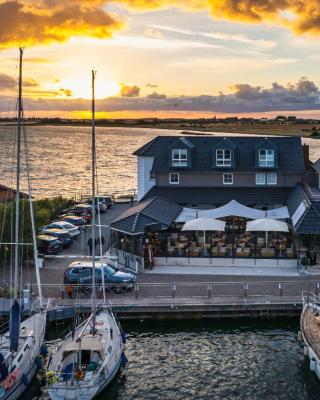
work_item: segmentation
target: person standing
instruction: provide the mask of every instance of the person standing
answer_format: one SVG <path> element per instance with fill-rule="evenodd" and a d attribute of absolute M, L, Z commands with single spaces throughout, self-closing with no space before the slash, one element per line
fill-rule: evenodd
<path fill-rule="evenodd" d="M 93 245 L 93 241 L 91 237 L 88 239 L 87 245 L 89 249 L 90 255 L 92 255 Z"/>

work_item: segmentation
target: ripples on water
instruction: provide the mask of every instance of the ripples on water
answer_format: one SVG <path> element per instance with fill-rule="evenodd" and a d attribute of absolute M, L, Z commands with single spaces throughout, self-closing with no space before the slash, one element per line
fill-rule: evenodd
<path fill-rule="evenodd" d="M 126 351 L 129 362 L 117 376 L 111 385 L 99 396 L 98 400 L 253 400 L 318 400 L 320 396 L 320 383 L 309 370 L 307 362 L 303 355 L 303 345 L 297 340 L 298 324 L 297 320 L 256 322 L 248 321 L 224 322 L 212 320 L 205 321 L 187 321 L 139 322 L 122 324 L 128 335 Z M 30 398 L 30 390 L 25 399 Z"/>
<path fill-rule="evenodd" d="M 59 194 L 72 196 L 76 194 L 87 193 L 90 185 L 90 127 L 52 126 L 27 127 L 30 146 L 30 164 L 32 179 L 32 186 L 35 197 L 55 196 Z M 118 191 L 136 188 L 136 158 L 131 154 L 138 148 L 157 135 L 175 135 L 180 131 L 139 128 L 111 128 L 97 127 L 96 131 L 97 141 L 97 155 L 99 186 L 101 192 Z M 0 127 L 0 146 L 2 156 L 0 160 L 0 175 L 1 183 L 12 185 L 13 173 L 13 168 L 12 164 L 14 127 Z M 302 139 L 311 146 L 311 159 L 316 160 L 320 155 L 320 140 Z M 215 133 L 215 135 L 229 135 L 225 133 Z"/>

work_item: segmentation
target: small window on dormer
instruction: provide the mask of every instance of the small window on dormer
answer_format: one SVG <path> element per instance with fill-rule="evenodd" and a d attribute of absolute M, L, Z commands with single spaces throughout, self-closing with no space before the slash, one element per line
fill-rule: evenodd
<path fill-rule="evenodd" d="M 274 167 L 274 161 L 275 157 L 274 154 L 274 150 L 270 149 L 260 149 L 259 152 L 259 166 L 262 167 Z"/>
<path fill-rule="evenodd" d="M 151 170 L 149 172 L 149 181 L 155 181 L 156 177 L 155 176 L 155 172 Z"/>
<path fill-rule="evenodd" d="M 217 149 L 216 152 L 216 166 L 220 167 L 231 166 L 231 149 Z"/>
<path fill-rule="evenodd" d="M 184 167 L 187 166 L 187 149 L 173 149 L 172 152 L 172 166 L 180 167 Z"/>

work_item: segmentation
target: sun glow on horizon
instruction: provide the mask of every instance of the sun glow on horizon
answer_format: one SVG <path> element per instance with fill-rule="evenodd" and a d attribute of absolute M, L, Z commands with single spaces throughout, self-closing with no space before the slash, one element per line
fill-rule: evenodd
<path fill-rule="evenodd" d="M 72 96 L 69 96 L 73 98 L 92 99 L 92 90 L 90 80 L 84 84 L 84 79 L 67 79 L 62 82 L 62 85 L 72 91 Z M 121 89 L 120 84 L 112 81 L 104 80 L 96 80 L 95 87 L 95 99 L 103 99 L 109 97 L 115 96 L 119 94 Z"/>

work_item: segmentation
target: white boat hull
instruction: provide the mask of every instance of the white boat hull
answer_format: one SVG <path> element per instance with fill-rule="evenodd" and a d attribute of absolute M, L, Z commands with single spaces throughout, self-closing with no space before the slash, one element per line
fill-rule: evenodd
<path fill-rule="evenodd" d="M 2 400 L 15 400 L 19 398 L 25 390 L 33 378 L 37 369 L 36 360 L 40 353 L 44 338 L 46 323 L 46 312 L 40 312 L 28 318 L 21 323 L 20 333 L 25 328 L 31 330 L 30 334 L 25 339 L 21 339 L 20 342 L 19 349 L 13 360 L 12 364 L 20 370 L 20 374 L 10 388 L 7 389 L 0 398 Z M 0 345 L 0 352 L 5 353 L 1 350 L 1 346 L 9 344 L 9 339 L 7 343 L 3 340 Z M 23 351 L 26 345 L 30 346 L 27 351 Z M 3 336 L 8 337 L 9 335 L 9 331 Z M 23 382 L 28 381 L 27 385 Z M 21 360 L 19 359 L 22 354 Z M 25 375 L 23 380 L 23 374 Z"/>
<path fill-rule="evenodd" d="M 55 376 L 59 381 L 49 384 L 48 389 L 48 394 L 52 400 L 89 400 L 94 398 L 105 389 L 115 376 L 119 370 L 122 364 L 123 344 L 121 334 L 111 311 L 104 311 L 97 315 L 97 331 L 95 336 L 90 335 L 90 329 L 85 329 L 81 342 L 81 350 L 76 351 L 75 346 L 80 346 L 76 340 L 72 339 L 70 334 L 56 350 L 48 366 L 48 370 L 55 372 Z M 85 372 L 83 379 L 79 380 L 75 378 L 74 366 L 79 359 L 79 351 L 84 351 L 83 341 L 87 339 L 93 343 L 93 347 L 99 345 L 99 340 L 96 340 L 100 336 L 104 345 L 102 357 L 99 361 L 99 366 L 92 376 L 87 377 L 87 372 Z M 73 360 L 73 371 L 71 376 L 74 376 L 66 381 L 63 377 L 63 370 L 62 366 L 66 357 Z M 77 333 L 81 330 L 81 326 L 76 329 L 74 337 L 77 338 Z M 85 350 L 90 351 L 91 356 L 94 351 L 88 347 Z M 70 358 L 71 348 L 75 355 Z M 111 329 L 113 334 L 109 335 Z"/>

